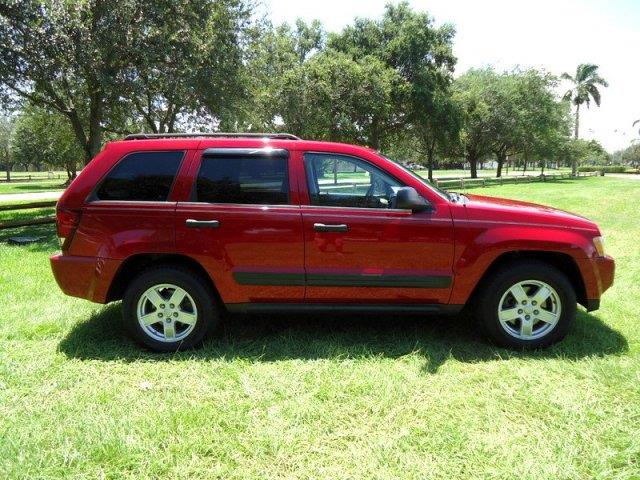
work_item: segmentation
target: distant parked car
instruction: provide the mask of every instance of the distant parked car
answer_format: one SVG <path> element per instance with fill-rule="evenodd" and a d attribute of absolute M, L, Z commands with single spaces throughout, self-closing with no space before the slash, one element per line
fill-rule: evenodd
<path fill-rule="evenodd" d="M 103 304 L 122 299 L 124 321 L 135 339 L 154 350 L 169 351 L 196 346 L 218 324 L 221 310 L 245 312 L 409 312 L 455 314 L 468 305 L 484 332 L 497 344 L 510 347 L 544 347 L 564 338 L 575 315 L 577 302 L 592 311 L 598 308 L 602 293 L 613 284 L 614 260 L 604 254 L 604 242 L 596 224 L 573 214 L 529 203 L 441 191 L 400 165 L 365 147 L 303 140 L 288 134 L 212 134 L 203 136 L 165 135 L 136 135 L 109 144 L 84 169 L 57 202 L 57 229 L 63 252 L 50 257 L 55 278 L 65 293 Z"/>

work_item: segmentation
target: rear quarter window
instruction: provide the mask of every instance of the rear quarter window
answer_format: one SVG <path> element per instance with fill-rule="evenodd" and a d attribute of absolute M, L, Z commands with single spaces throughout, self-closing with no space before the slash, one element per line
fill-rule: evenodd
<path fill-rule="evenodd" d="M 168 152 L 142 152 L 132 153 L 121 159 L 102 182 L 95 193 L 95 198 L 101 200 L 140 201 L 166 201 L 168 197 L 176 175 L 184 155 L 184 151 L 172 151 Z"/>

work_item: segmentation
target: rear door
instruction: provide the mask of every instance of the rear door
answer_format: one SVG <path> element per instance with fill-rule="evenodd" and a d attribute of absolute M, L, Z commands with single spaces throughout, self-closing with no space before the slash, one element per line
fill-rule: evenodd
<path fill-rule="evenodd" d="M 224 302 L 229 304 L 289 302 L 301 302 L 304 297 L 304 254 L 301 211 L 296 197 L 292 194 L 289 151 L 283 149 L 263 148 L 209 148 L 198 152 L 190 176 L 194 179 L 189 201 L 178 202 L 176 213 L 176 245 L 178 251 L 195 259 L 203 265 L 212 277 Z"/>

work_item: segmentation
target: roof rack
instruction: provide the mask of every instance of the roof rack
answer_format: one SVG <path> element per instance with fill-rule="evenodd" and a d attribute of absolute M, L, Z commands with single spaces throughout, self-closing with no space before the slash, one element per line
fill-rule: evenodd
<path fill-rule="evenodd" d="M 163 139 L 161 138 L 191 138 L 204 137 L 235 138 L 264 138 L 288 140 L 302 140 L 298 137 L 288 133 L 253 133 L 214 132 L 212 133 L 140 133 L 127 135 L 123 140 Z"/>

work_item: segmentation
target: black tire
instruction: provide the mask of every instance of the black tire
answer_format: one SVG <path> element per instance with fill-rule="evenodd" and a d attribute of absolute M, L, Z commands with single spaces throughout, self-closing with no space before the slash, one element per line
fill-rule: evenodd
<path fill-rule="evenodd" d="M 201 345 L 205 336 L 219 324 L 219 313 L 213 292 L 204 279 L 189 269 L 178 266 L 168 265 L 153 267 L 144 271 L 131 281 L 124 294 L 122 307 L 124 322 L 131 335 L 136 341 L 153 350 L 160 352 L 173 352 L 193 348 Z M 139 301 L 146 291 L 152 287 L 161 284 L 172 284 L 186 291 L 193 300 L 197 309 L 196 319 L 193 327 L 189 333 L 175 341 L 165 340 L 160 340 L 147 333 L 138 320 L 137 311 Z M 185 334 L 189 326 L 173 323 L 179 325 Z M 161 320 L 159 325 L 164 326 Z M 176 332 L 180 328 L 176 326 Z"/>
<path fill-rule="evenodd" d="M 576 316 L 577 304 L 575 291 L 569 280 L 561 271 L 549 264 L 539 261 L 530 260 L 516 263 L 502 268 L 487 278 L 478 293 L 477 302 L 477 316 L 479 327 L 486 336 L 497 345 L 508 348 L 521 349 L 541 348 L 549 346 L 563 339 L 569 331 L 572 322 Z M 528 280 L 532 280 L 546 283 L 556 291 L 561 307 L 561 312 L 556 324 L 540 337 L 532 339 L 524 339 L 518 338 L 509 333 L 502 325 L 498 316 L 498 310 L 501 299 L 510 288 L 519 282 L 523 282 Z M 536 325 L 545 326 L 538 322 Z"/>

